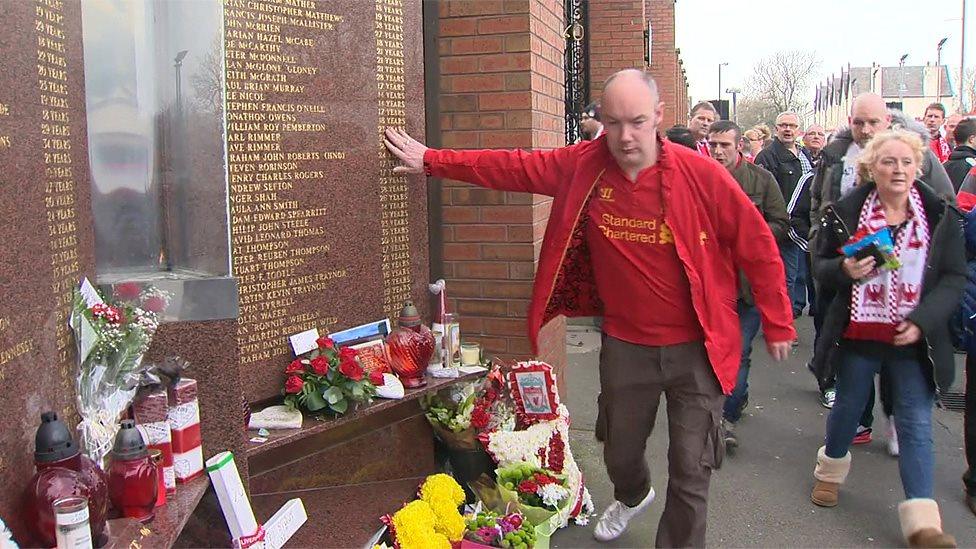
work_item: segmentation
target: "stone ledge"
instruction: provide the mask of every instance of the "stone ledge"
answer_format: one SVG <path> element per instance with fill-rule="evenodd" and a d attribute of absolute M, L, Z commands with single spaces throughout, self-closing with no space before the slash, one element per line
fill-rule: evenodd
<path fill-rule="evenodd" d="M 109 539 L 104 549 L 128 549 L 132 547 L 171 547 L 177 539 L 199 503 L 209 488 L 210 482 L 208 475 L 204 475 L 185 484 L 178 484 L 176 493 L 168 497 L 166 505 L 156 509 L 155 517 L 151 522 L 144 524 L 130 518 L 110 519 L 106 529 Z"/>
<path fill-rule="evenodd" d="M 397 400 L 378 399 L 368 406 L 338 418 L 326 420 L 306 415 L 302 429 L 273 430 L 265 443 L 248 442 L 246 451 L 251 477 L 267 471 L 340 442 L 347 441 L 378 426 L 392 423 L 418 413 L 417 402 L 421 396 L 434 392 L 459 382 L 477 379 L 485 373 L 474 373 L 455 378 L 435 378 L 428 376 L 425 387 L 406 390 L 404 398 Z M 255 433 L 251 430 L 248 437 Z"/>

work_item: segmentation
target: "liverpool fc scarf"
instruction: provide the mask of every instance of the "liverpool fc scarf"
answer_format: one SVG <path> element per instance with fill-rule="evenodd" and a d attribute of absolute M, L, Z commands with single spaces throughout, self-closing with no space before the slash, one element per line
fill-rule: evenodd
<path fill-rule="evenodd" d="M 868 340 L 892 343 L 895 335 L 895 329 L 918 304 L 920 300 L 925 263 L 930 241 L 929 229 L 920 195 L 913 185 L 909 195 L 909 205 L 905 224 L 895 237 L 895 253 L 902 265 L 896 270 L 877 269 L 866 278 L 853 283 L 851 299 L 851 320 L 843 336 L 849 339 Z M 870 234 L 886 227 L 886 219 L 877 191 L 873 190 L 867 198 L 862 208 L 858 224 L 858 233 L 865 231 Z"/>

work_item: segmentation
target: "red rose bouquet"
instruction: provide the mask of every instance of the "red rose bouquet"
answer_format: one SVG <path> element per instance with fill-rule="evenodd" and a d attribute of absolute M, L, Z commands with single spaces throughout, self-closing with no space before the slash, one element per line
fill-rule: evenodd
<path fill-rule="evenodd" d="M 376 387 L 384 384 L 382 371 L 367 372 L 360 362 L 357 351 L 347 347 L 338 348 L 329 337 L 322 337 L 317 340 L 317 348 L 293 360 L 284 370 L 286 377 L 283 391 L 285 404 L 294 409 L 303 408 L 311 413 L 328 413 L 338 416 L 347 412 L 350 404 L 369 403 L 376 394 Z"/>

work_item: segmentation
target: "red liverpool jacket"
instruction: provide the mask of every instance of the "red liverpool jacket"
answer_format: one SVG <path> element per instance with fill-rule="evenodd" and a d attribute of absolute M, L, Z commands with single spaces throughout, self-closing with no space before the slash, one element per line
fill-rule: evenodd
<path fill-rule="evenodd" d="M 734 388 L 740 361 L 741 341 L 737 313 L 737 265 L 745 272 L 761 314 L 763 331 L 768 342 L 793 341 L 792 310 L 786 293 L 784 269 L 776 242 L 760 212 L 722 165 L 689 149 L 659 139 L 666 221 L 673 233 L 677 252 L 690 281 L 693 304 L 705 334 L 705 344 L 712 367 L 726 395 Z M 423 158 L 427 175 L 470 182 L 497 190 L 528 192 L 554 197 L 541 250 L 528 317 L 529 339 L 536 350 L 538 332 L 545 323 L 557 316 L 600 316 L 603 308 L 596 290 L 585 232 L 586 206 L 605 170 L 615 162 L 606 145 L 605 137 L 550 151 L 450 150 L 429 149 Z"/>

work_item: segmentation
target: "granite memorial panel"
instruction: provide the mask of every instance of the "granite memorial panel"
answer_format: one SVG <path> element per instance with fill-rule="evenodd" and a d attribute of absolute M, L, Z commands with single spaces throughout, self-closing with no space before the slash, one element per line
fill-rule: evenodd
<path fill-rule="evenodd" d="M 241 292 L 238 330 L 245 394 L 253 402 L 275 397 L 281 391 L 282 371 L 290 358 L 287 336 L 312 328 L 324 331 L 344 328 L 388 316 L 395 319 L 404 300 L 412 298 L 424 306 L 428 273 L 426 191 L 425 182 L 392 175 L 393 159 L 382 145 L 381 134 L 386 126 L 406 127 L 418 135 L 424 126 L 421 5 L 419 0 L 327 1 L 301 0 L 224 0 L 227 140 L 233 267 Z"/>
<path fill-rule="evenodd" d="M 99 49 L 81 32 L 110 33 L 112 19 L 85 17 L 81 0 L 22 0 L 0 2 L 0 18 L 6 27 L 0 38 L 0 213 L 0 411 L 8 421 L 0 432 L 0 515 L 21 539 L 20 495 L 33 470 L 33 438 L 40 412 L 52 409 L 76 425 L 74 340 L 66 323 L 73 289 L 81 277 L 125 276 L 134 255 L 143 254 L 162 271 L 192 271 L 214 276 L 226 275 L 226 246 L 230 243 L 232 272 L 239 284 L 240 318 L 163 324 L 147 357 L 148 361 L 180 353 L 199 366 L 189 374 L 199 379 L 204 453 L 244 449 L 243 411 L 239 402 L 240 391 L 252 403 L 278 396 L 289 355 L 288 336 L 308 328 L 339 329 L 398 314 L 404 300 L 413 298 L 427 319 L 428 240 L 425 179 L 392 176 L 394 161 L 382 144 L 382 131 L 389 126 L 405 127 L 422 140 L 424 123 L 421 0 L 229 0 L 207 3 L 223 15 L 223 33 L 206 46 L 178 46 L 175 60 L 169 49 L 185 36 L 146 38 L 149 26 L 125 30 L 157 47 L 154 53 L 138 50 L 157 65 L 134 75 L 150 80 L 174 71 L 175 80 L 148 86 L 162 107 L 147 120 L 146 135 L 160 138 L 158 146 L 147 148 L 146 164 L 160 163 L 147 189 L 160 187 L 158 204 L 185 203 L 184 216 L 164 224 L 161 212 L 129 215 L 150 226 L 150 245 L 122 250 L 96 246 L 96 218 L 116 215 L 99 207 L 104 185 L 92 185 L 92 170 L 108 179 L 120 175 L 112 160 L 114 91 L 105 87 L 86 95 L 86 44 L 100 71 L 114 70 L 109 62 L 98 65 Z M 147 0 L 141 21 L 171 26 L 184 6 L 206 6 L 188 1 L 164 3 Z M 428 434 L 417 417 L 408 425 L 387 427 L 403 445 L 406 435 Z M 199 78 L 190 63 L 218 68 L 211 78 Z M 191 103 L 201 90 L 213 90 L 213 105 Z M 108 153 L 93 167 L 89 149 Z M 221 65 L 191 56 L 213 54 Z M 223 192 L 225 184 L 229 199 L 229 229 Z M 86 107 L 86 97 L 99 99 L 98 108 Z M 98 9 L 129 4 L 92 3 Z"/>
<path fill-rule="evenodd" d="M 33 437 L 41 412 L 53 409 L 72 424 L 76 423 L 74 375 L 74 342 L 67 323 L 73 288 L 81 274 L 93 272 L 93 259 L 80 6 L 79 0 L 0 1 L 0 19 L 5 25 L 0 40 L 0 74 L 5 75 L 0 91 L 0 218 L 0 356 L 0 411 L 5 421 L 0 433 L 0 514 L 19 532 L 18 496 L 33 472 Z"/>

